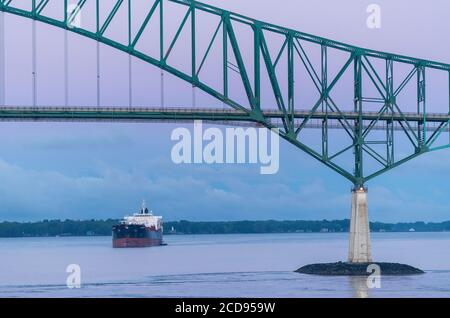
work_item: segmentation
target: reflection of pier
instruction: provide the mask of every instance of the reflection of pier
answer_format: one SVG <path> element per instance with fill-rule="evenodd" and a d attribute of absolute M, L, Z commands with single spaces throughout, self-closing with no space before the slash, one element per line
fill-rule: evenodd
<path fill-rule="evenodd" d="M 350 285 L 352 289 L 354 298 L 369 298 L 369 289 L 367 285 L 367 277 L 357 276 L 350 276 L 349 279 Z"/>

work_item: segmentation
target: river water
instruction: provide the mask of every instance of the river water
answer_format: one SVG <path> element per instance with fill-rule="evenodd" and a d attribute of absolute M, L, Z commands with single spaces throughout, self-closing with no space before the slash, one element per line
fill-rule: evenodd
<path fill-rule="evenodd" d="M 366 278 L 332 277 L 311 276 L 295 273 L 295 269 L 310 263 L 344 260 L 347 253 L 347 234 L 328 233 L 305 234 L 211 235 L 193 235 L 165 236 L 166 246 L 138 249 L 112 249 L 110 237 L 80 237 L 0 239 L 0 297 L 450 297 L 450 233 L 373 233 L 373 253 L 376 261 L 400 262 L 418 267 L 426 271 L 424 275 L 401 277 L 381 277 L 381 288 L 367 288 Z M 69 264 L 77 264 L 80 269 L 81 288 L 68 288 L 66 282 L 69 275 L 66 271 Z"/>

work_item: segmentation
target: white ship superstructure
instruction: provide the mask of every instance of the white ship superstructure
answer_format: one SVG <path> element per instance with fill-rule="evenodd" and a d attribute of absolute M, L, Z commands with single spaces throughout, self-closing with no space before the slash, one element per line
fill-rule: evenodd
<path fill-rule="evenodd" d="M 146 206 L 145 200 L 144 202 L 143 200 L 140 213 L 135 213 L 131 216 L 125 216 L 123 222 L 125 224 L 143 225 L 148 228 L 154 228 L 155 230 L 159 230 L 163 228 L 162 221 L 162 216 L 154 216 L 151 210 L 149 210 Z"/>

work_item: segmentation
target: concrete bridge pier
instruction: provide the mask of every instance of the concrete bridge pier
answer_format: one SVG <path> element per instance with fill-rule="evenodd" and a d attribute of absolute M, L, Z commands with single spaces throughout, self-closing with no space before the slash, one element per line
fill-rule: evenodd
<path fill-rule="evenodd" d="M 362 186 L 357 186 L 352 191 L 352 205 L 349 244 L 348 262 L 322 263 L 306 265 L 295 271 L 302 274 L 337 276 L 355 276 L 364 277 L 364 280 L 351 282 L 355 283 L 357 296 L 367 297 L 366 290 L 357 288 L 359 283 L 366 282 L 366 278 L 370 271 L 368 265 L 372 264 L 370 232 L 368 214 L 367 193 L 367 189 Z M 381 262 L 374 263 L 379 266 L 381 272 L 385 275 L 409 275 L 424 274 L 422 270 L 405 264 Z"/>
<path fill-rule="evenodd" d="M 367 188 L 360 187 L 352 189 L 351 220 L 349 238 L 349 249 L 348 262 L 353 263 L 367 263 L 372 262 L 371 247 L 370 233 L 368 213 L 368 208 L 367 195 L 368 191 Z"/>

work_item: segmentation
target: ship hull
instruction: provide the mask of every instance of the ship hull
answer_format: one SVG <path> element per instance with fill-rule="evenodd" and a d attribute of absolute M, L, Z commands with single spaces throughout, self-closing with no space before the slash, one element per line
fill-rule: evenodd
<path fill-rule="evenodd" d="M 154 240 L 152 239 L 130 238 L 123 238 L 121 239 L 113 239 L 113 247 L 116 248 L 138 248 L 147 247 L 158 246 L 162 245 L 162 239 L 158 239 Z"/>
<path fill-rule="evenodd" d="M 112 243 L 114 248 L 137 248 L 157 246 L 163 245 L 163 239 L 162 230 L 156 230 L 152 228 L 147 228 L 142 225 L 125 225 L 121 224 L 113 227 L 113 239 Z"/>

